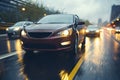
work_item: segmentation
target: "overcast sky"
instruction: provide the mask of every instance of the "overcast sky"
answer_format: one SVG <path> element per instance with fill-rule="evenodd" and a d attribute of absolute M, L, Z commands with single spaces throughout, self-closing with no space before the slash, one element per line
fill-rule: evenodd
<path fill-rule="evenodd" d="M 35 0 L 40 3 L 42 2 L 44 6 L 46 6 L 50 8 L 54 8 L 55 10 L 59 10 L 66 13 L 73 14 L 77 14 L 81 19 L 90 20 L 88 21 L 93 22 L 97 23 L 98 19 L 101 18 L 103 22 L 104 21 L 107 21 L 105 20 L 109 21 L 110 17 L 111 10 L 111 6 L 114 4 L 120 5 L 120 0 Z"/>

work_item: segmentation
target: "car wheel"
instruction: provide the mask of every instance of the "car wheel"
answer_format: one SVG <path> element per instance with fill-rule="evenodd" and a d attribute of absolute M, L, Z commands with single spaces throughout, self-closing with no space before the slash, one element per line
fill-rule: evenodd
<path fill-rule="evenodd" d="M 77 35 L 74 41 L 72 52 L 72 56 L 74 56 L 75 57 L 78 53 L 78 38 Z"/>
<path fill-rule="evenodd" d="M 86 38 L 87 37 L 84 37 L 84 41 L 83 39 L 81 50 L 85 48 Z"/>

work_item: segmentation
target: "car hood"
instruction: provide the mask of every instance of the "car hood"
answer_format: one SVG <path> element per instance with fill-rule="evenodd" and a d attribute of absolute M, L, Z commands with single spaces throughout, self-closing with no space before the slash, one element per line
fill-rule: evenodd
<path fill-rule="evenodd" d="M 93 31 L 100 30 L 97 28 L 91 28 L 93 29 L 88 29 L 86 30 Z"/>
<path fill-rule="evenodd" d="M 26 26 L 25 29 L 29 32 L 40 32 L 38 31 L 43 32 L 52 32 L 62 29 L 69 27 L 71 24 L 32 24 L 34 25 Z"/>
<path fill-rule="evenodd" d="M 13 29 L 19 27 L 19 28 L 23 28 L 23 26 L 11 26 L 13 27 L 9 27 L 9 29 Z"/>

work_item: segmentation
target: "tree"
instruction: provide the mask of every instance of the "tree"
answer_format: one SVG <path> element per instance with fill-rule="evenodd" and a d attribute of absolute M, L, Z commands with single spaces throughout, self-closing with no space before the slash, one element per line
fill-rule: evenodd
<path fill-rule="evenodd" d="M 26 4 L 19 7 L 19 9 L 25 8 L 24 12 L 23 10 L 20 10 L 21 15 L 21 19 L 24 20 L 28 20 L 35 21 L 41 18 L 45 15 L 57 13 L 61 13 L 59 11 L 51 10 L 43 6 L 42 3 L 39 7 L 39 4 L 35 3 L 27 2 Z"/>

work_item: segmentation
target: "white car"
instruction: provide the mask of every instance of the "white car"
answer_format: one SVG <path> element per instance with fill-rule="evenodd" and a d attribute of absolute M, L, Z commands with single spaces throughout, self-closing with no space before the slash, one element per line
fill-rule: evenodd
<path fill-rule="evenodd" d="M 115 29 L 116 33 L 120 33 L 120 27 L 118 25 Z"/>
<path fill-rule="evenodd" d="M 19 38 L 20 36 L 20 34 L 22 30 L 25 25 L 30 25 L 34 23 L 30 21 L 21 21 L 14 24 L 14 25 L 6 29 L 6 33 L 7 33 L 9 39 L 12 38 Z"/>
<path fill-rule="evenodd" d="M 89 36 L 100 36 L 100 28 L 96 25 L 88 25 L 87 29 L 86 30 L 86 35 Z"/>

